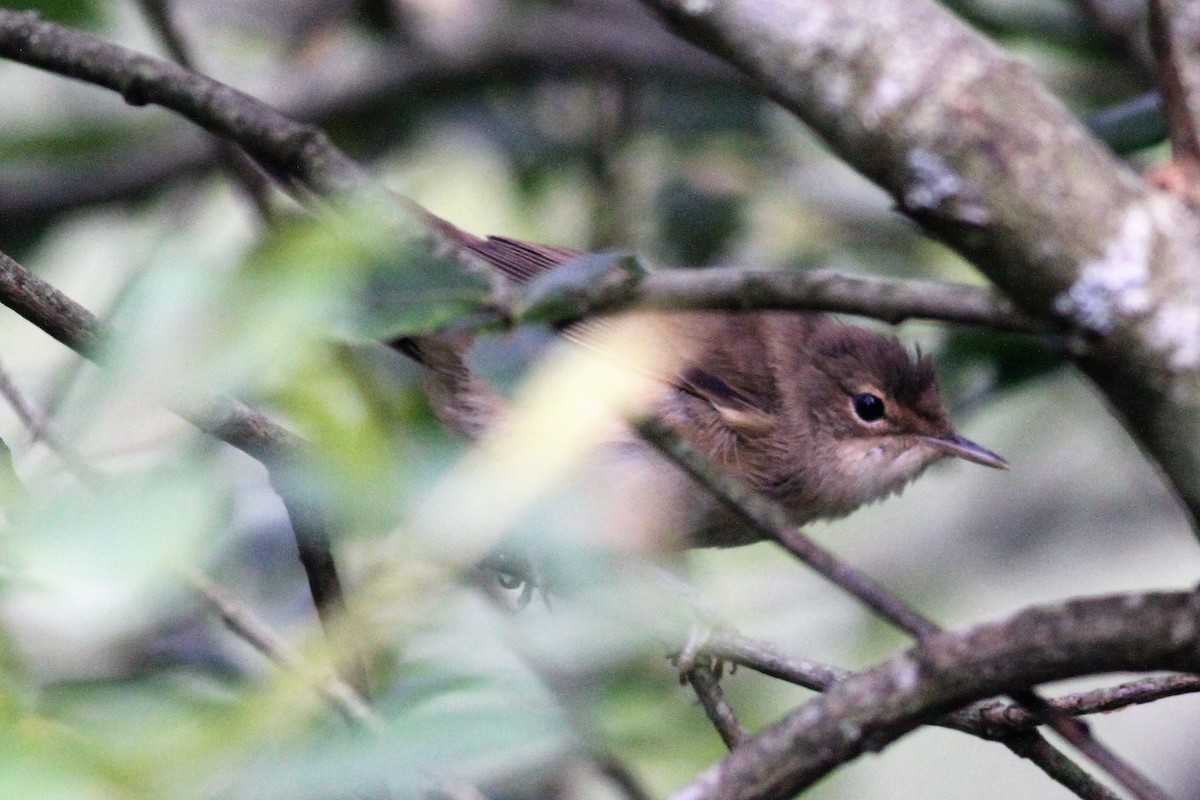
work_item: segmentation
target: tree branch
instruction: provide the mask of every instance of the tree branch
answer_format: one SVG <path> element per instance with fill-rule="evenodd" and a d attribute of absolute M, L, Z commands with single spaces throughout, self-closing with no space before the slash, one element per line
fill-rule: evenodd
<path fill-rule="evenodd" d="M 686 679 L 690 683 L 707 715 L 728 749 L 733 749 L 746 739 L 748 734 L 738 721 L 720 686 L 719 678 L 711 667 L 705 664 L 696 664 L 687 672 Z"/>
<path fill-rule="evenodd" d="M 242 189 L 265 220 L 271 216 L 271 183 L 255 162 L 251 159 L 233 142 L 221 137 L 217 142 L 218 158 L 225 171 Z M 171 0 L 139 0 L 138 5 L 152 28 L 158 35 L 168 53 L 178 64 L 190 70 L 195 70 L 195 63 L 186 39 L 175 23 L 172 14 Z"/>
<path fill-rule="evenodd" d="M 638 16 L 600 16 L 568 8 L 548 7 L 502 19 L 483 42 L 471 47 L 450 49 L 414 48 L 411 42 L 391 42 L 348 60 L 333 52 L 329 59 L 340 59 L 335 70 L 325 60 L 305 58 L 271 83 L 266 101 L 294 119 L 323 124 L 333 121 L 351 125 L 365 114 L 377 114 L 380 107 L 404 107 L 421 94 L 442 93 L 482 81 L 506 83 L 532 76 L 566 74 L 603 68 L 634 84 L 683 78 L 719 86 L 748 85 L 744 77 L 720 60 L 685 43 Z M 15 224 L 86 205 L 136 197 L 161 186 L 163 182 L 212 168 L 218 161 L 217 145 L 181 126 L 156 138 L 142 137 L 96 163 L 54 162 L 35 172 L 11 178 L 0 177 L 0 224 Z"/>
<path fill-rule="evenodd" d="M 1151 184 L 1177 195 L 1194 208 L 1200 208 L 1200 74 L 1200 15 L 1195 4 L 1170 0 L 1150 0 L 1148 4 L 1148 28 L 1171 149 L 1171 158 L 1164 163 L 1156 165 L 1146 176 Z"/>
<path fill-rule="evenodd" d="M 722 631 L 713 631 L 698 654 L 741 665 L 778 679 L 821 692 L 854 675 L 851 671 L 784 655 L 773 644 Z M 1134 705 L 1144 704 L 1175 696 L 1200 692 L 1200 675 L 1170 674 L 1159 676 L 1150 676 L 1088 691 L 1051 698 L 1047 701 L 1058 710 L 1073 715 L 1085 715 L 1110 712 Z M 1044 722 L 1017 704 L 992 701 L 984 701 L 953 712 L 935 723 L 991 740 L 997 739 L 1005 733 L 1031 730 Z"/>
<path fill-rule="evenodd" d="M 1200 671 L 1200 599 L 1194 593 L 1160 593 L 1083 599 L 1025 610 L 1004 621 L 932 635 L 907 652 L 831 687 L 828 692 L 790 713 L 779 724 L 751 738 L 673 796 L 673 800 L 734 800 L 789 798 L 816 782 L 837 766 L 865 752 L 876 751 L 913 728 L 974 699 L 1016 691 L 1043 682 L 1104 672 L 1170 669 Z"/>
<path fill-rule="evenodd" d="M 1158 462 L 1200 531 L 1200 220 L 1174 198 L 1153 191 L 1085 131 L 1071 113 L 1033 78 L 1027 69 L 931 0 L 815 0 L 803 3 L 765 3 L 754 0 L 646 0 L 680 33 L 728 59 L 758 82 L 767 93 L 809 124 L 846 160 L 893 195 L 904 212 L 971 261 L 1034 320 L 1061 322 L 1089 338 L 1076 361 L 1104 392 L 1142 447 Z"/>
<path fill-rule="evenodd" d="M 1117 796 L 1068 758 L 1032 728 L 995 722 L 995 716 L 983 717 L 983 711 L 1002 708 L 1024 714 L 1027 719 L 1034 719 L 1017 705 L 987 701 L 940 717 L 930 723 L 1002 743 L 1018 756 L 1029 760 L 1062 786 L 1084 800 L 1118 800 Z M 704 653 L 816 691 L 824 692 L 837 683 L 852 677 L 854 673 L 803 659 L 789 658 L 771 645 L 718 631 L 713 633 L 703 649 Z"/>
<path fill-rule="evenodd" d="M 1154 55 L 1172 152 L 1172 158 L 1179 162 L 1186 162 L 1193 173 L 1200 168 L 1200 76 L 1197 69 L 1200 65 L 1200 16 L 1194 4 L 1178 2 L 1174 0 L 1152 0 L 1148 3 L 1150 41 Z"/>
<path fill-rule="evenodd" d="M 189 582 L 202 599 L 216 612 L 229 630 L 248 643 L 278 667 L 293 673 L 303 672 L 303 659 L 288 643 L 256 615 L 229 597 L 205 576 L 197 572 L 189 575 Z M 334 674 L 320 683 L 318 690 L 327 703 L 348 721 L 361 729 L 378 736 L 386 733 L 386 725 L 367 703 L 357 689 Z"/>
<path fill-rule="evenodd" d="M 212 133 L 238 143 L 271 173 L 296 179 L 321 195 L 335 195 L 354 190 L 363 191 L 375 185 L 361 167 L 334 147 L 320 129 L 293 120 L 245 94 L 174 63 L 133 52 L 105 40 L 42 21 L 36 13 L 0 10 L 0 56 L 116 91 L 131 105 L 155 104 L 176 111 Z"/>
<path fill-rule="evenodd" d="M 905 603 L 872 578 L 819 546 L 791 524 L 786 511 L 778 504 L 760 495 L 714 466 L 694 447 L 663 422 L 652 417 L 639 420 L 634 424 L 641 437 L 763 534 L 877 614 L 921 641 L 941 633 L 938 625 Z M 1027 686 L 1012 693 L 1014 700 L 1028 709 L 1139 798 L 1162 800 L 1165 794 L 1090 734 L 1083 724 L 1049 705 Z M 1066 779 L 1051 771 L 1055 766 L 1049 762 L 1037 761 L 1057 781 L 1068 785 Z M 1009 747 L 1023 755 L 1024 738 L 1017 733 Z M 1062 754 L 1055 754 L 1055 761 L 1069 763 Z"/>
<path fill-rule="evenodd" d="M 699 270 L 679 268 L 639 272 L 626 271 L 615 288 L 602 275 L 585 284 L 565 284 L 560 277 L 554 278 L 558 291 L 542 298 L 536 280 L 526 296 L 517 296 L 510 317 L 557 323 L 591 314 L 631 309 L 748 311 L 753 310 L 824 311 L 857 314 L 895 324 L 911 319 L 930 319 L 983 326 L 1006 332 L 1034 333 L 1040 330 L 1007 299 L 983 287 L 914 280 L 890 280 L 840 273 L 832 270 L 796 271 L 718 267 Z"/>
<path fill-rule="evenodd" d="M 334 147 L 317 128 L 294 121 L 253 98 L 172 63 L 137 54 L 113 44 L 45 22 L 28 13 L 0 10 L 0 55 L 116 90 L 141 102 L 154 102 L 176 111 L 205 128 L 233 140 L 267 167 L 301 181 L 320 194 L 335 195 L 351 189 L 378 196 L 380 189 L 358 165 Z M 702 273 L 663 270 L 646 278 L 634 303 L 663 308 L 752 308 L 819 309 L 861 313 L 891 321 L 912 317 L 926 317 L 1020 331 L 1033 329 L 1009 302 L 974 287 L 882 281 L 817 273 L 809 275 L 765 271 L 709 270 Z M 423 210 L 409 203 L 400 204 L 427 227 L 424 232 L 445 246 L 440 229 Z"/>

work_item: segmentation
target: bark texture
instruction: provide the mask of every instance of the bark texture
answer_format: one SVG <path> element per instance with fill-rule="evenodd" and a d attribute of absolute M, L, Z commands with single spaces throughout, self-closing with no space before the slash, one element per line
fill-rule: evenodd
<path fill-rule="evenodd" d="M 1177 198 L 1151 189 L 1136 173 L 1116 160 L 1027 69 L 931 0 L 813 0 L 799 4 L 764 0 L 647 0 L 682 34 L 723 55 L 761 84 L 765 91 L 815 129 L 847 161 L 891 193 L 902 211 L 972 262 L 1031 317 L 1065 326 L 1076 335 L 1076 361 L 1106 395 L 1137 440 L 1162 468 L 1195 522 L 1200 519 L 1200 219 Z"/>

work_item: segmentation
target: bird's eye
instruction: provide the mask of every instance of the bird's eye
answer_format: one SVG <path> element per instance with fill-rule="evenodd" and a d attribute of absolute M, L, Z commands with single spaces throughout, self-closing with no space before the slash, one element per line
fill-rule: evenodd
<path fill-rule="evenodd" d="M 874 393 L 856 393 L 852 398 L 855 413 L 862 421 L 871 422 L 879 420 L 884 416 L 885 408 L 883 400 Z"/>

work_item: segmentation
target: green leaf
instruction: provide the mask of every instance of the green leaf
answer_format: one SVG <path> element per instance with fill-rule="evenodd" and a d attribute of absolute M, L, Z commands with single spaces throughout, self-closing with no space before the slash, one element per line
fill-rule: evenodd
<path fill-rule="evenodd" d="M 656 201 L 661 235 L 670 250 L 672 259 L 680 264 L 699 266 L 711 263 L 729 248 L 745 227 L 744 199 L 731 191 L 702 186 L 683 178 L 676 178 L 662 187 Z"/>
<path fill-rule="evenodd" d="M 210 537 L 216 522 L 218 489 L 211 474 L 185 459 L 182 463 L 160 463 L 147 470 L 133 470 L 108 480 L 100 493 L 81 488 L 68 492 L 33 492 L 27 520 L 8 537 L 5 556 L 16 576 L 8 593 L 9 606 L 45 633 L 40 646 L 53 650 L 57 645 L 73 651 L 70 658 L 81 661 L 88 657 L 81 641 L 95 642 L 132 623 L 146 614 L 145 593 L 155 590 L 170 571 L 195 558 L 199 545 Z"/>
<path fill-rule="evenodd" d="M 492 293 L 491 283 L 482 275 L 468 270 L 450 259 L 434 257 L 423 245 L 403 245 L 394 249 L 387 259 L 376 263 L 364 283 L 358 299 L 357 328 L 343 333 L 380 341 L 435 330 L 482 310 L 487 305 Z"/>
<path fill-rule="evenodd" d="M 1153 146 L 1163 141 L 1167 136 L 1166 124 L 1163 116 L 1161 99 L 1156 92 L 1150 92 L 1114 106 L 1098 110 L 1085 117 L 1084 122 L 1094 135 L 1101 139 L 1117 154 L 1127 154 Z"/>
<path fill-rule="evenodd" d="M 13 10 L 24 10 L 35 11 L 47 19 L 76 27 L 96 28 L 103 21 L 105 14 L 104 4 L 94 0 L 16 0 L 5 4 L 6 8 Z"/>
<path fill-rule="evenodd" d="M 331 331 L 347 338 L 380 340 L 432 330 L 479 309 L 488 299 L 491 287 L 485 279 L 449 259 L 435 256 L 420 235 L 396 223 L 391 210 L 370 204 L 349 205 L 319 219 L 301 219 L 274 228 L 245 266 L 246 293 L 250 298 L 275 296 L 279 300 L 304 304 L 330 313 Z"/>

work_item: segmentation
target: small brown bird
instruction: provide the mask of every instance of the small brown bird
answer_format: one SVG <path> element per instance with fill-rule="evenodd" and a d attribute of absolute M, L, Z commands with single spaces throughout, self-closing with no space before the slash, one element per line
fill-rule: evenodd
<path fill-rule="evenodd" d="M 933 462 L 950 455 L 1002 470 L 1009 466 L 1002 457 L 954 433 L 940 395 L 936 375 L 928 356 L 911 356 L 898 340 L 815 313 L 777 312 L 693 312 L 670 315 L 671 336 L 678 336 L 688 359 L 675 374 L 663 377 L 663 390 L 651 409 L 730 473 L 788 508 L 796 524 L 843 516 L 863 505 L 899 492 Z M 690 546 L 734 546 L 756 542 L 762 537 L 700 489 L 678 469 L 631 437 L 611 466 L 624 491 L 638 489 L 666 509 L 665 536 Z M 470 436 L 482 433 L 499 408 L 494 394 L 468 370 L 463 355 L 471 340 L 464 333 L 402 339 L 393 344 L 423 365 L 431 402 L 445 422 Z M 434 217 L 434 223 L 463 248 L 510 279 L 521 283 L 583 253 L 499 237 L 480 239 Z"/>

